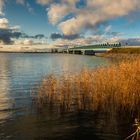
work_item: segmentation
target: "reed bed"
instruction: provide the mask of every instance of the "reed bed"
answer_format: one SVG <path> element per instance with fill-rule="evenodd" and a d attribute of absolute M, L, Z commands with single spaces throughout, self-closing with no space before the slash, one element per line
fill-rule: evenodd
<path fill-rule="evenodd" d="M 130 60 L 126 60 L 119 63 L 113 64 L 107 67 L 102 67 L 92 70 L 82 70 L 79 74 L 69 75 L 65 75 L 58 77 L 51 75 L 47 77 L 43 80 L 41 85 L 38 91 L 38 95 L 36 99 L 36 103 L 42 108 L 46 105 L 54 106 L 60 110 L 72 111 L 83 110 L 99 111 L 100 110 L 107 112 L 128 112 L 133 115 L 140 115 L 140 55 Z"/>
<path fill-rule="evenodd" d="M 133 46 L 134 47 L 130 46 L 131 47 L 124 47 L 118 48 L 114 48 L 108 52 L 112 53 L 116 53 L 121 54 L 119 53 L 124 54 L 140 54 L 140 47 L 138 46 L 139 47 Z"/>

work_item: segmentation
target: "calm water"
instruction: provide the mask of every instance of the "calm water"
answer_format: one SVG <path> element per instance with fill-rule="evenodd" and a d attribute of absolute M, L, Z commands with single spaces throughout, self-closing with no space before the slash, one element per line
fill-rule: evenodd
<path fill-rule="evenodd" d="M 123 139 L 122 131 L 120 126 L 118 126 L 118 120 L 115 119 L 111 120 L 102 114 L 82 112 L 76 114 L 72 113 L 68 113 L 61 115 L 56 112 L 46 108 L 45 113 L 37 112 L 34 111 L 32 101 L 31 94 L 37 87 L 41 81 L 45 76 L 53 73 L 58 75 L 65 73 L 75 73 L 80 71 L 85 68 L 94 68 L 101 65 L 108 65 L 110 60 L 103 58 L 92 56 L 73 55 L 55 54 L 45 54 L 38 53 L 34 54 L 26 53 L 27 54 L 21 53 L 0 53 L 0 140 L 49 140 L 54 139 L 61 140 L 65 139 L 74 140 L 88 139 L 107 140 L 114 140 Z"/>

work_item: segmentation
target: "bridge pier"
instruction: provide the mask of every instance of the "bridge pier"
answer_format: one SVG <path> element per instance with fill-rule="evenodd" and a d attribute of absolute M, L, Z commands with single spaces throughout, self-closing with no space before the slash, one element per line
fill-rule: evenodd
<path fill-rule="evenodd" d="M 80 50 L 74 50 L 74 54 L 82 54 L 82 51 Z"/>
<path fill-rule="evenodd" d="M 85 55 L 85 50 L 80 51 L 82 52 L 82 55 Z"/>
<path fill-rule="evenodd" d="M 81 54 L 81 55 L 95 55 L 96 53 L 104 53 L 108 51 L 107 49 L 104 49 L 102 50 L 102 49 L 69 49 L 67 52 L 67 53 L 69 53 L 69 54 Z M 66 51 L 66 50 L 65 51 Z M 66 52 L 65 52 L 66 53 Z"/>
<path fill-rule="evenodd" d="M 85 50 L 84 54 L 87 55 L 95 55 L 95 52 L 92 50 Z"/>
<path fill-rule="evenodd" d="M 69 50 L 68 52 L 69 54 L 73 54 L 73 50 Z"/>

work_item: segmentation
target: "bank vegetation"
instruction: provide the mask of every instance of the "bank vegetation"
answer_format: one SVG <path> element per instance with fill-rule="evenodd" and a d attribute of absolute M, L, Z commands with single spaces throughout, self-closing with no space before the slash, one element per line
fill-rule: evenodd
<path fill-rule="evenodd" d="M 101 111 L 109 113 L 128 113 L 133 116 L 140 116 L 140 56 L 136 56 L 131 59 L 128 60 L 126 59 L 118 63 L 113 64 L 107 67 L 102 67 L 92 70 L 82 70 L 79 74 L 69 75 L 65 75 L 58 77 L 54 75 L 51 75 L 45 78 L 44 78 L 38 91 L 38 95 L 36 99 L 36 102 L 41 109 L 47 105 L 52 106 L 56 108 L 61 111 L 77 111 L 81 110 L 96 111 Z"/>

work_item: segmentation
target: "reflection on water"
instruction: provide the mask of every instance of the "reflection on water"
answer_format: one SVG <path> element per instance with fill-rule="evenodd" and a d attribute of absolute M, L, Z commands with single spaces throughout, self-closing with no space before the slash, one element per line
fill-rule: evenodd
<path fill-rule="evenodd" d="M 99 140 L 103 139 L 110 140 L 120 139 L 119 134 L 118 136 L 119 131 L 117 125 L 117 120 L 110 120 L 103 115 L 98 115 L 94 113 L 77 113 L 79 114 L 67 113 L 62 115 L 58 114 L 56 110 L 50 110 L 49 108 L 45 108 L 45 113 L 37 112 L 33 109 L 32 102 L 31 98 L 32 90 L 35 91 L 37 89 L 37 85 L 41 82 L 44 76 L 51 74 L 58 74 L 69 73 L 69 74 L 78 72 L 85 68 L 94 68 L 100 65 L 107 65 L 109 60 L 101 58 L 92 56 L 73 55 L 55 54 L 33 54 L 15 53 L 7 54 L 1 53 L 0 56 L 0 140 L 35 140 L 58 139 L 73 139 L 95 139 Z"/>
<path fill-rule="evenodd" d="M 6 56 L 5 58 L 4 54 L 0 60 L 0 120 L 2 120 L 7 119 L 10 115 L 10 113 L 5 110 L 9 109 L 11 106 L 11 101 L 8 100 L 10 100 L 9 97 L 9 91 L 8 91 L 10 87 L 9 79 L 9 75 L 8 66 L 9 62 L 7 58 Z"/>

